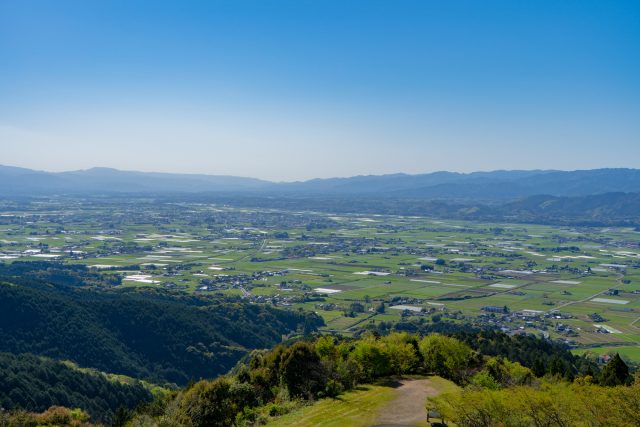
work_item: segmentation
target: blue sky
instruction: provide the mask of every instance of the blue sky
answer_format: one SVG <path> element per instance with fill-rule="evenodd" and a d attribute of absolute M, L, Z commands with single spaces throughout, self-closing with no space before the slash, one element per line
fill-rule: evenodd
<path fill-rule="evenodd" d="M 440 170 L 469 171 L 498 169 L 640 167 L 640 1 L 516 1 L 291 0 L 285 1 L 0 0 L 0 163 L 50 170 L 65 170 L 104 166 L 138 170 L 243 175 L 278 180 L 400 172 L 419 173 Z"/>

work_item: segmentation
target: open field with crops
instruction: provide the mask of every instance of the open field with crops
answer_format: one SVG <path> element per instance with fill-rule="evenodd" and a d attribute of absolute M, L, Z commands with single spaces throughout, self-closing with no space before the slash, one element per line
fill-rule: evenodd
<path fill-rule="evenodd" d="M 313 311 L 325 318 L 325 331 L 353 332 L 359 328 L 404 320 L 428 322 L 451 321 L 499 328 L 509 333 L 529 333 L 563 340 L 579 349 L 608 350 L 623 345 L 626 357 L 640 361 L 640 233 L 632 228 L 557 227 L 544 225 L 494 224 L 434 220 L 426 217 L 340 215 L 306 212 L 242 209 L 225 206 L 181 203 L 156 203 L 151 200 L 70 200 L 44 199 L 35 203 L 4 202 L 0 207 L 0 262 L 35 261 L 81 264 L 119 278 L 122 287 L 150 286 L 197 293 L 242 298 L 253 302 Z"/>

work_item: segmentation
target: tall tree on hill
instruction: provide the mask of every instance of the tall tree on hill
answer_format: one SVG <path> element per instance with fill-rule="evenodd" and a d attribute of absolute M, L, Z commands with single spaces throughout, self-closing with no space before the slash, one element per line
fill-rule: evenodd
<path fill-rule="evenodd" d="M 601 385 L 607 386 L 628 385 L 632 380 L 628 367 L 617 352 L 615 355 L 607 364 L 603 369 L 601 374 L 600 381 Z"/>
<path fill-rule="evenodd" d="M 532 371 L 535 376 L 539 378 L 545 375 L 546 371 L 545 367 L 542 361 L 538 358 L 536 358 L 531 368 Z"/>
<path fill-rule="evenodd" d="M 314 396 L 326 386 L 326 378 L 323 366 L 313 344 L 305 342 L 297 342 L 284 352 L 280 367 L 283 379 L 291 395 L 305 398 Z"/>

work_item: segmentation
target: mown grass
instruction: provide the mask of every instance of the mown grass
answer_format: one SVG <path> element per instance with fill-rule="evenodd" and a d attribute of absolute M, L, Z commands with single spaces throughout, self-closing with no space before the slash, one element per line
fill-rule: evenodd
<path fill-rule="evenodd" d="M 347 392 L 334 399 L 330 398 L 319 400 L 314 404 L 297 409 L 268 423 L 266 427 L 287 427 L 291 426 L 302 427 L 363 427 L 375 425 L 380 413 L 388 405 L 392 403 L 397 396 L 395 388 L 382 382 L 377 384 L 362 385 L 356 390 Z M 454 383 L 439 377 L 429 377 L 430 385 L 441 393 L 454 391 L 457 387 Z"/>
<path fill-rule="evenodd" d="M 382 385 L 364 385 L 357 390 L 344 393 L 336 399 L 323 399 L 312 405 L 303 407 L 266 424 L 270 427 L 296 426 L 301 427 L 321 426 L 344 427 L 361 427 L 373 425 L 380 409 L 394 398 L 394 388 Z"/>

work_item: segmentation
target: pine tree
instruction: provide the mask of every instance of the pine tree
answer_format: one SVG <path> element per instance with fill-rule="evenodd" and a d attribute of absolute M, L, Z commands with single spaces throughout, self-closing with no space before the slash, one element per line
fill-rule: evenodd
<path fill-rule="evenodd" d="M 600 384 L 606 386 L 610 386 L 625 385 L 631 383 L 631 378 L 628 367 L 620 357 L 617 352 L 614 357 L 609 361 L 602 371 L 600 379 Z"/>
<path fill-rule="evenodd" d="M 536 377 L 541 377 L 545 375 L 546 371 L 546 370 L 543 363 L 542 362 L 539 358 L 536 358 L 533 363 L 531 368 L 533 373 Z"/>

